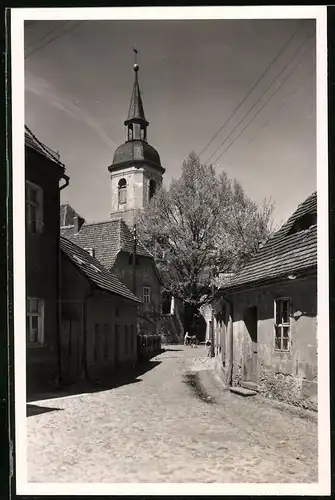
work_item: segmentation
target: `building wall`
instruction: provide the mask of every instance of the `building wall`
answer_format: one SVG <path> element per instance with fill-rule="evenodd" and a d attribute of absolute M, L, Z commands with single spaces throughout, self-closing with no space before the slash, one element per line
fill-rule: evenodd
<path fill-rule="evenodd" d="M 134 364 L 137 360 L 137 334 L 136 330 L 137 318 L 137 306 L 134 302 L 124 299 L 117 295 L 97 290 L 92 291 L 87 280 L 64 255 L 62 261 L 62 316 L 63 320 L 62 337 L 62 349 L 63 371 L 66 381 L 73 381 L 86 375 L 90 379 L 104 378 L 122 369 L 130 363 Z M 72 350 L 69 356 L 67 326 L 70 320 L 74 337 Z M 126 345 L 126 327 L 127 325 L 128 345 Z M 96 335 L 100 336 L 96 348 Z M 86 352 L 86 374 L 85 371 L 85 350 Z M 104 338 L 105 330 L 107 335 L 106 343 Z M 86 350 L 82 349 L 86 341 Z"/>
<path fill-rule="evenodd" d="M 308 278 L 291 281 L 266 287 L 239 293 L 229 297 L 233 301 L 234 307 L 233 340 L 233 385 L 237 385 L 248 378 L 250 366 L 252 343 L 244 319 L 244 312 L 249 307 L 256 306 L 258 314 L 257 328 L 258 332 L 258 352 L 257 375 L 259 392 L 265 396 L 307 408 L 317 410 L 317 304 L 316 275 Z M 282 297 L 291 297 L 291 316 L 290 320 L 291 344 L 289 352 L 276 351 L 274 347 L 275 334 L 274 329 L 274 300 Z M 227 346 L 223 346 L 221 340 L 216 340 L 216 344 L 222 346 L 221 353 L 216 347 L 216 356 L 221 370 L 226 368 L 227 354 Z M 216 338 L 220 339 L 220 330 L 216 324 Z M 221 333 L 226 331 L 226 325 L 221 329 Z"/>
<path fill-rule="evenodd" d="M 154 316 L 150 311 L 152 306 L 156 314 L 159 315 L 161 310 L 160 283 L 154 265 L 152 258 L 138 256 L 139 261 L 136 267 L 136 296 L 143 300 L 143 287 L 150 287 L 151 293 L 151 305 L 147 306 L 144 304 L 140 305 L 138 309 L 139 315 L 139 332 L 145 334 L 145 333 L 156 334 L 157 326 Z M 124 252 L 120 252 L 113 267 L 113 271 L 126 286 L 131 290 L 133 289 L 133 267 L 132 263 L 129 263 L 129 254 Z M 144 319 L 147 315 L 148 320 Z"/>
<path fill-rule="evenodd" d="M 120 211 L 135 209 L 141 209 L 145 207 L 149 200 L 149 183 L 151 179 L 155 180 L 158 188 L 162 185 L 162 175 L 155 169 L 150 166 L 138 167 L 131 166 L 111 173 L 111 213 L 113 214 Z M 118 200 L 118 182 L 124 178 L 127 183 L 127 202 L 120 207 Z"/>
<path fill-rule="evenodd" d="M 50 161 L 31 149 L 26 147 L 26 160 L 25 164 L 26 180 L 40 186 L 43 190 L 43 233 L 32 234 L 26 230 L 26 293 L 27 297 L 44 299 L 44 345 L 38 346 L 29 346 L 27 341 L 27 393 L 37 390 L 47 388 L 55 383 L 58 375 L 57 359 L 58 361 L 57 346 L 58 312 L 58 272 L 59 250 L 59 211 L 60 199 L 59 188 L 60 170 L 57 164 Z"/>

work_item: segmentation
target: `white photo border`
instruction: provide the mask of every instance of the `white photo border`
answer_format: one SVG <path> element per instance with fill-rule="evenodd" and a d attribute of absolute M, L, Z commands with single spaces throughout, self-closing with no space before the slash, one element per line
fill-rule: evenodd
<path fill-rule="evenodd" d="M 20 495 L 154 495 L 256 495 L 330 495 L 330 409 L 329 362 L 329 315 L 328 194 L 327 45 L 327 6 L 244 6 L 240 7 L 152 7 L 94 8 L 11 8 L 12 135 L 13 241 L 13 267 L 15 396 L 16 493 Z M 33 20 L 173 20 L 186 19 L 190 20 L 239 19 L 316 19 L 317 75 L 317 179 L 318 205 L 318 320 L 317 324 L 318 340 L 318 418 L 319 482 L 311 484 L 229 484 L 198 484 L 194 483 L 166 484 L 129 484 L 67 484 L 27 483 L 26 399 L 25 298 L 25 252 L 24 123 L 24 21 Z"/>

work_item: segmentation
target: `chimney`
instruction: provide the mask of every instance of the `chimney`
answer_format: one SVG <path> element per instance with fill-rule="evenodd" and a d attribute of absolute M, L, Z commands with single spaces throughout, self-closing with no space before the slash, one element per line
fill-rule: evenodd
<path fill-rule="evenodd" d="M 80 230 L 82 226 L 85 221 L 84 219 L 78 216 L 75 216 L 73 220 L 74 222 L 74 227 L 75 233 L 78 233 Z"/>

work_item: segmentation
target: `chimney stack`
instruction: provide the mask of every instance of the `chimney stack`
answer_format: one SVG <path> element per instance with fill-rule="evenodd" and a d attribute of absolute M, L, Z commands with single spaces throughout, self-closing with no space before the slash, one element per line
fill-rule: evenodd
<path fill-rule="evenodd" d="M 74 227 L 75 233 L 78 233 L 80 230 L 82 226 L 85 221 L 85 220 L 78 216 L 74 216 L 74 220 L 73 218 L 74 223 Z"/>

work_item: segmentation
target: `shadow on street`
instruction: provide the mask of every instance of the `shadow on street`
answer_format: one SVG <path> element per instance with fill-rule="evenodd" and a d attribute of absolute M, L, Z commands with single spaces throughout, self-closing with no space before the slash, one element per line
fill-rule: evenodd
<path fill-rule="evenodd" d="M 49 399 L 54 399 L 67 396 L 78 395 L 85 393 L 93 393 L 111 390 L 121 386 L 141 382 L 140 376 L 158 366 L 162 362 L 149 360 L 150 361 L 144 361 L 132 368 L 126 371 L 115 374 L 110 379 L 106 380 L 86 381 L 67 386 L 57 390 L 57 389 L 51 393 L 47 392 L 31 395 L 27 397 L 27 402 L 30 402 Z"/>
<path fill-rule="evenodd" d="M 27 417 L 34 416 L 48 412 L 56 411 L 60 411 L 62 409 L 56 408 L 44 407 L 36 405 L 27 404 L 26 409 L 26 415 Z"/>

